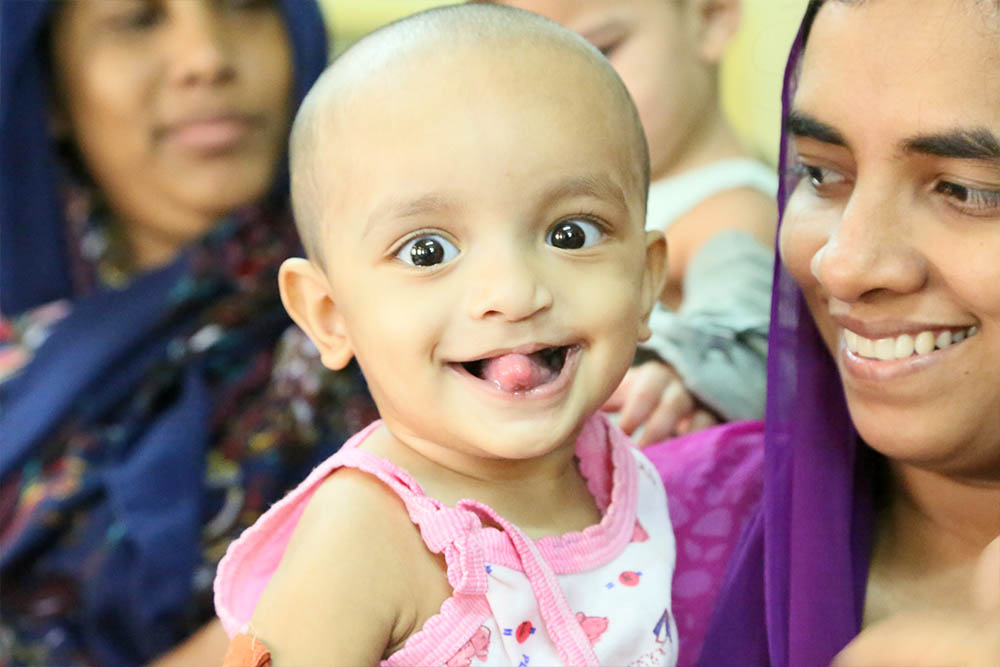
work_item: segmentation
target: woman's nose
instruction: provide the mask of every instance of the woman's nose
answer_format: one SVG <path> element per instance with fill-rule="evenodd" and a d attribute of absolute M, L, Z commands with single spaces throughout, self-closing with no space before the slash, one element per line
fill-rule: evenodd
<path fill-rule="evenodd" d="M 168 71 L 173 82 L 179 85 L 216 85 L 232 79 L 236 72 L 235 63 L 232 56 L 230 27 L 220 14 L 222 10 L 209 0 L 186 0 L 182 2 L 165 2 L 170 16 L 170 29 L 164 38 L 170 41 L 166 54 Z"/>
<path fill-rule="evenodd" d="M 918 291 L 926 282 L 928 274 L 927 260 L 914 242 L 911 220 L 900 201 L 877 193 L 867 193 L 857 188 L 823 244 L 812 257 L 810 267 L 812 274 L 832 296 L 846 302 L 856 301 L 869 294 L 881 291 L 904 294 Z"/>
<path fill-rule="evenodd" d="M 552 306 L 553 296 L 544 279 L 538 259 L 526 252 L 513 248 L 493 249 L 476 259 L 475 278 L 471 278 L 467 293 L 467 311 L 471 318 L 478 319 L 490 319 L 497 318 L 512 322 L 527 320 Z"/>

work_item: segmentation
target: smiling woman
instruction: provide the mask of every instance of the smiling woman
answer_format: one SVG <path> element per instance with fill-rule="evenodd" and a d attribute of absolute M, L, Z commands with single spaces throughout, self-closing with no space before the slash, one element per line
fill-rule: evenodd
<path fill-rule="evenodd" d="M 120 224 L 134 264 L 145 269 L 170 260 L 180 246 L 202 235 L 222 215 L 266 193 L 283 152 L 291 112 L 292 64 L 288 35 L 271 2 L 257 0 L 250 2 L 112 2 L 67 2 L 54 15 L 51 31 L 55 123 L 60 133 L 71 137 L 88 172 L 101 185 Z"/>
<path fill-rule="evenodd" d="M 773 295 L 766 429 L 764 433 L 764 499 L 749 522 L 724 580 L 700 659 L 703 665 L 725 664 L 734 654 L 745 664 L 777 665 L 824 664 L 851 665 L 989 665 L 1000 661 L 1000 405 L 996 369 L 1000 363 L 1000 142 L 1000 6 L 983 0 L 812 0 L 786 75 L 780 263 Z M 675 452 L 702 445 L 724 453 L 747 441 L 747 428 L 732 428 L 649 452 L 663 466 L 671 498 L 697 497 Z M 694 558 L 677 569 L 701 572 L 712 567 Z M 698 532 L 681 525 L 678 541 Z"/>
<path fill-rule="evenodd" d="M 217 563 L 235 534 L 375 414 L 357 368 L 322 376 L 302 370 L 311 349 L 282 313 L 275 280 L 279 263 L 299 248 L 286 195 L 288 184 L 283 164 L 291 115 L 326 62 L 326 36 L 317 6 L 302 0 L 79 0 L 0 3 L 2 90 L 0 149 L 0 422 L 0 564 L 4 599 L 0 612 L 0 654 L 12 664 L 144 664 L 167 653 L 174 664 L 218 664 L 224 650 L 224 635 L 212 621 L 211 583 Z"/>

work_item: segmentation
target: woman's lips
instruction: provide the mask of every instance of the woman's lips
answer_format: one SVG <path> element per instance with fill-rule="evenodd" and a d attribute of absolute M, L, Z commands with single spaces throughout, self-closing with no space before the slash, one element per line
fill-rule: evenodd
<path fill-rule="evenodd" d="M 929 354 L 937 349 L 945 349 L 951 345 L 960 343 L 964 340 L 978 333 L 978 326 L 963 326 L 947 328 L 929 329 L 911 334 L 905 333 L 895 336 L 885 336 L 874 339 L 865 337 L 847 328 L 843 330 L 844 340 L 849 350 L 860 357 L 888 361 Z"/>
<path fill-rule="evenodd" d="M 185 121 L 168 126 L 163 133 L 167 140 L 186 149 L 200 153 L 223 153 L 234 149 L 242 142 L 255 126 L 255 122 L 251 117 L 242 115 L 229 115 Z"/>
<path fill-rule="evenodd" d="M 923 332 L 915 335 L 904 334 L 876 339 L 867 339 L 847 329 L 843 330 L 839 356 L 844 372 L 859 379 L 867 381 L 887 381 L 914 373 L 950 357 L 961 348 L 963 343 L 978 334 L 978 328 L 974 326 Z"/>

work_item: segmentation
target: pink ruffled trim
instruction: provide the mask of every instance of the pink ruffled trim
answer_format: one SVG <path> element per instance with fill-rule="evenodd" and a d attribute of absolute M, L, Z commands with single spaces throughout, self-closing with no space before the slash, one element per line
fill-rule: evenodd
<path fill-rule="evenodd" d="M 283 554 L 305 507 L 319 483 L 343 464 L 355 463 L 366 469 L 377 464 L 378 476 L 399 494 L 401 485 L 415 495 L 403 498 L 412 519 L 418 522 L 425 511 L 447 509 L 443 503 L 425 495 L 419 484 L 404 470 L 357 447 L 382 423 L 378 420 L 351 438 L 337 454 L 323 462 L 298 487 L 276 504 L 230 545 L 218 569 L 215 585 L 215 608 L 230 638 L 243 630 Z M 631 539 L 636 519 L 637 467 L 630 440 L 601 415 L 596 415 L 585 423 L 576 446 L 580 469 L 599 508 L 604 512 L 601 522 L 580 531 L 542 538 L 536 542 L 539 552 L 558 575 L 597 568 L 619 555 Z M 491 612 L 484 596 L 454 595 L 443 602 L 439 613 L 427 620 L 422 628 L 382 665 L 442 664 L 456 653 Z M 484 555 L 493 563 L 520 570 L 520 558 L 507 537 L 494 527 L 480 528 Z"/>

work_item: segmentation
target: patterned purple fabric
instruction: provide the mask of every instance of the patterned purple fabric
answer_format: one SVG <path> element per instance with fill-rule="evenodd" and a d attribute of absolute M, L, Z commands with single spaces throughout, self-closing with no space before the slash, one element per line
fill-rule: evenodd
<path fill-rule="evenodd" d="M 875 455 L 861 444 L 850 421 L 836 369 L 817 332 L 798 286 L 778 258 L 775 265 L 769 345 L 766 426 L 761 439 L 764 452 L 762 501 L 754 511 L 722 577 L 712 581 L 718 596 L 711 596 L 711 586 L 692 612 L 698 626 L 711 614 L 697 664 L 714 667 L 721 665 L 824 665 L 859 632 L 868 570 L 872 527 L 872 475 L 877 464 Z M 685 480 L 681 488 L 694 489 L 703 482 L 704 493 L 691 495 L 685 510 L 697 517 L 710 514 L 711 484 L 754 482 L 717 475 L 715 464 L 698 469 L 696 457 L 669 459 L 670 442 L 650 450 L 665 480 Z M 783 106 L 786 113 L 792 100 L 809 21 L 823 1 L 811 0 L 804 23 L 793 45 L 784 76 Z M 737 423 L 688 438 L 689 447 L 699 440 L 710 446 L 706 456 L 715 456 L 735 441 L 748 453 L 753 449 L 739 439 L 748 436 Z M 781 141 L 779 207 L 782 212 L 796 182 L 788 138 L 783 128 Z M 696 565 L 678 560 L 677 580 L 699 571 Z"/>
<path fill-rule="evenodd" d="M 678 667 L 689 667 L 697 663 L 712 610 L 720 590 L 727 565 L 760 500 L 762 488 L 763 446 L 763 421 L 729 424 L 646 448 L 644 452 L 661 473 L 666 488 L 670 514 L 677 545 L 676 567 L 672 588 L 672 608 L 678 629 L 679 649 Z"/>

